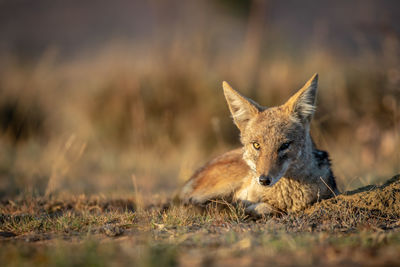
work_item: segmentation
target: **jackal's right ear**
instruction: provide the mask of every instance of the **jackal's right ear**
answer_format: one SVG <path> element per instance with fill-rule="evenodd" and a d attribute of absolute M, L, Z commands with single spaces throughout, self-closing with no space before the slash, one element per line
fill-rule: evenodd
<path fill-rule="evenodd" d="M 256 115 L 257 115 L 262 108 L 258 104 L 251 100 L 243 96 L 238 92 L 233 89 L 228 83 L 224 81 L 223 86 L 224 94 L 234 121 L 241 132 L 245 127 L 249 120 Z"/>

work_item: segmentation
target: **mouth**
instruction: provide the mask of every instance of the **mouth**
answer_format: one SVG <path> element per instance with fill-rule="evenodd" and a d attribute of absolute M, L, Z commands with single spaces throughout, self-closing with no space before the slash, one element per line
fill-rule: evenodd
<path fill-rule="evenodd" d="M 268 174 L 267 175 L 263 174 L 258 177 L 257 181 L 261 186 L 270 187 L 271 187 L 277 183 L 285 174 L 288 169 L 290 162 L 289 163 L 288 161 L 284 163 L 282 168 L 280 172 L 275 176 Z"/>

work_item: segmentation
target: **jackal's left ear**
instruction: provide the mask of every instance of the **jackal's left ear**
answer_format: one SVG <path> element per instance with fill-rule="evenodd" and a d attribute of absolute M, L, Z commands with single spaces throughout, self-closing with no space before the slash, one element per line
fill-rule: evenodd
<path fill-rule="evenodd" d="M 316 72 L 302 88 L 285 103 L 294 119 L 298 120 L 303 123 L 309 123 L 313 116 L 314 112 L 316 108 L 316 99 L 318 79 L 318 75 Z"/>
<path fill-rule="evenodd" d="M 224 94 L 234 121 L 240 131 L 244 130 L 249 120 L 259 112 L 263 108 L 255 102 L 243 96 L 238 92 L 233 89 L 228 83 L 224 81 L 223 86 Z"/>

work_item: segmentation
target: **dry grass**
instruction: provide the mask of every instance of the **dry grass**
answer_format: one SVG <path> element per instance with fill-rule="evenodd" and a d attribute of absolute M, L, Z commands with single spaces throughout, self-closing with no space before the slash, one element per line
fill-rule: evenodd
<path fill-rule="evenodd" d="M 147 196 L 159 192 L 169 194 L 199 166 L 214 155 L 238 146 L 238 133 L 230 119 L 221 88 L 221 80 L 227 80 L 245 94 L 268 106 L 280 104 L 301 86 L 315 70 L 320 73 L 319 105 L 312 131 L 318 145 L 330 152 L 340 189 L 346 190 L 379 181 L 399 171 L 400 121 L 398 85 L 400 64 L 386 58 L 379 53 L 359 56 L 350 64 L 344 56 L 332 56 L 329 50 L 319 50 L 300 54 L 297 61 L 276 56 L 284 51 L 264 55 L 259 61 L 253 85 L 242 87 L 250 77 L 236 69 L 226 69 L 227 65 L 239 65 L 234 57 L 221 54 L 210 63 L 208 57 L 201 57 L 186 47 L 180 47 L 182 40 L 178 39 L 171 46 L 171 53 L 163 54 L 169 48 L 155 49 L 152 54 L 143 53 L 140 46 L 111 44 L 91 57 L 59 61 L 56 54 L 50 51 L 34 64 L 24 65 L 10 58 L 3 59 L 0 74 L 0 118 L 1 122 L 0 145 L 3 152 L 0 158 L 0 197 L 22 194 L 39 195 L 61 192 L 95 194 L 129 193 L 133 191 L 132 175 L 136 176 L 137 188 Z M 399 47 L 394 39 L 392 46 L 396 51 Z"/>
<path fill-rule="evenodd" d="M 132 200 L 128 198 L 110 200 L 102 197 L 70 197 L 61 199 L 41 198 L 4 201 L 0 207 L 0 240 L 3 248 L 0 253 L 0 258 L 6 265 L 58 265 L 63 266 L 88 265 L 108 265 L 112 264 L 150 266 L 198 266 L 206 264 L 245 266 L 249 265 L 262 266 L 269 264 L 286 266 L 299 265 L 303 266 L 370 265 L 400 264 L 397 253 L 400 246 L 399 217 L 398 205 L 389 206 L 379 209 L 370 204 L 369 208 L 362 208 L 362 200 L 373 194 L 394 198 L 398 203 L 399 197 L 391 194 L 398 194 L 399 175 L 385 185 L 374 189 L 362 190 L 358 193 L 350 192 L 330 200 L 324 200 L 304 212 L 256 220 L 246 217 L 242 208 L 229 205 L 221 209 L 222 202 L 217 207 L 214 203 L 201 211 L 193 207 L 171 206 L 167 209 L 157 206 L 137 210 Z"/>

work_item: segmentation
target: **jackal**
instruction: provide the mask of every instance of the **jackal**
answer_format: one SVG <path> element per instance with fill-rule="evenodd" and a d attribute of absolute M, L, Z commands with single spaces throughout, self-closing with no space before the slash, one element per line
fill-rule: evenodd
<path fill-rule="evenodd" d="M 328 153 L 317 149 L 310 135 L 310 123 L 316 107 L 316 99 L 318 75 L 314 74 L 312 78 L 295 94 L 284 105 L 268 108 L 260 105 L 254 101 L 243 96 L 232 88 L 227 82 L 223 82 L 224 94 L 234 121 L 240 132 L 240 139 L 243 147 L 228 152 L 214 159 L 198 170 L 194 174 L 184 185 L 178 194 L 178 198 L 184 203 L 203 205 L 211 201 L 222 199 L 232 203 L 242 203 L 247 213 L 256 216 L 279 213 L 293 212 L 301 210 L 321 199 L 329 198 L 339 193 L 336 184 L 331 168 Z"/>

